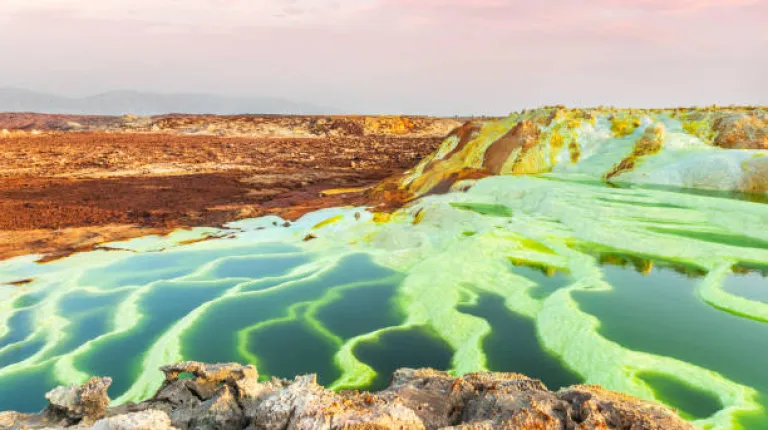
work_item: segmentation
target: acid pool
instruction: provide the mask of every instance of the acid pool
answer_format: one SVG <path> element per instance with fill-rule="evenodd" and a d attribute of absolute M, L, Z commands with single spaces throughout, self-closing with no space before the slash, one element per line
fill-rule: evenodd
<path fill-rule="evenodd" d="M 395 368 L 429 366 L 458 373 L 481 370 L 514 371 L 540 378 L 551 388 L 587 382 L 667 404 L 704 428 L 768 428 L 768 280 L 768 205 L 731 196 L 694 194 L 665 189 L 606 187 L 595 183 L 548 177 L 493 177 L 480 181 L 467 192 L 427 197 L 412 206 L 388 216 L 359 209 L 333 209 L 312 213 L 286 228 L 280 219 L 269 217 L 234 223 L 224 230 L 202 229 L 129 241 L 42 265 L 32 256 L 0 263 L 0 328 L 0 410 L 36 411 L 44 407 L 44 393 L 56 385 L 81 383 L 93 374 L 113 377 L 110 395 L 118 402 L 142 400 L 152 395 L 162 380 L 159 366 L 181 360 L 254 362 L 264 378 L 316 372 L 321 383 L 337 388 L 381 389 Z M 212 238 L 192 244 L 189 239 Z"/>

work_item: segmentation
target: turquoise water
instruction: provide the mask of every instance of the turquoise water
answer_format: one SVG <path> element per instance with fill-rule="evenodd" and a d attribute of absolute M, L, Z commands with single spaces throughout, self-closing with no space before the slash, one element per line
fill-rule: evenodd
<path fill-rule="evenodd" d="M 642 380 L 650 385 L 654 393 L 659 400 L 675 408 L 682 417 L 691 420 L 707 418 L 715 413 L 723 407 L 716 395 L 712 393 L 695 389 L 685 382 L 674 377 L 652 372 L 648 372 L 638 375 Z"/>
<path fill-rule="evenodd" d="M 464 312 L 482 318 L 489 323 L 493 331 L 483 339 L 482 347 L 487 359 L 487 368 L 493 371 L 521 373 L 527 375 L 534 375 L 552 389 L 583 383 L 584 379 L 568 368 L 555 357 L 549 354 L 541 344 L 537 337 L 535 324 L 532 319 L 518 315 L 508 310 L 504 304 L 504 298 L 490 294 L 484 294 L 479 296 L 475 304 L 460 305 L 459 311 Z"/>
<path fill-rule="evenodd" d="M 724 280 L 723 289 L 728 292 L 746 299 L 768 303 L 768 282 L 764 282 L 768 277 L 768 266 L 764 267 L 740 267 L 736 266 L 733 273 Z"/>
<path fill-rule="evenodd" d="M 607 266 L 603 268 L 607 282 L 614 286 L 614 290 L 597 292 L 582 291 L 574 295 L 581 309 L 600 319 L 600 334 L 629 348 L 675 358 L 713 370 L 734 381 L 757 388 L 762 392 L 768 391 L 768 373 L 754 358 L 768 355 L 768 324 L 750 320 L 717 310 L 698 299 L 693 291 L 701 278 L 687 276 L 668 268 L 653 268 L 649 274 L 638 273 L 634 268 Z M 656 390 L 666 398 L 680 402 L 679 409 L 693 417 L 703 418 L 720 408 L 712 406 L 714 393 L 701 392 L 689 387 L 685 396 L 679 394 L 682 390 L 667 382 L 671 377 L 656 375 Z M 766 283 L 767 279 L 756 279 L 753 287 Z M 705 416 L 700 411 L 710 411 Z"/>
<path fill-rule="evenodd" d="M 531 178 L 490 178 L 466 193 L 431 197 L 380 222 L 362 209 L 334 209 L 310 214 L 286 228 L 274 217 L 231 224 L 220 239 L 183 245 L 195 231 L 168 238 L 143 238 L 42 265 L 25 258 L 0 263 L 0 324 L 0 410 L 37 411 L 45 406 L 44 393 L 56 385 L 81 383 L 93 374 L 113 377 L 110 394 L 116 403 L 148 399 L 162 382 L 161 365 L 182 360 L 255 363 L 263 379 L 316 372 L 319 382 L 337 389 L 379 389 L 386 386 L 392 372 L 399 367 L 431 367 L 457 373 L 486 370 L 523 373 L 540 379 L 551 389 L 587 382 L 666 403 L 700 426 L 716 428 L 765 428 L 768 424 L 768 376 L 760 357 L 768 356 L 768 206 L 757 202 L 655 190 L 612 188 Z M 11 285 L 15 281 L 32 278 L 31 284 Z M 309 231 L 318 239 L 303 242 Z"/>
<path fill-rule="evenodd" d="M 360 387 L 350 386 L 345 388 L 359 388 L 373 390 L 379 390 L 386 387 L 392 373 L 397 369 L 402 367 L 411 368 L 420 368 L 429 367 L 442 370 L 450 369 L 453 352 L 450 346 L 433 331 L 426 327 L 412 327 L 414 328 L 389 330 L 380 335 L 377 339 L 359 343 L 354 350 L 354 354 L 362 362 L 372 367 L 376 372 L 376 376 L 373 381 Z"/>

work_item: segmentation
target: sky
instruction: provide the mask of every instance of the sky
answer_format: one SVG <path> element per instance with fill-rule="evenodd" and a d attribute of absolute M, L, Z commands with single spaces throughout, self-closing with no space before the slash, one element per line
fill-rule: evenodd
<path fill-rule="evenodd" d="M 498 114 L 545 105 L 589 106 L 602 105 L 645 107 L 724 104 L 768 104 L 768 0 L 167 0 L 0 0 L 0 86 L 80 96 L 116 90 L 274 97 L 332 107 L 349 113 Z"/>

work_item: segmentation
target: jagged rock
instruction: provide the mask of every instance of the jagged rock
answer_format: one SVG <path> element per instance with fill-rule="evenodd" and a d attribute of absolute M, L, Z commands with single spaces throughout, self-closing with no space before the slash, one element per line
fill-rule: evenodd
<path fill-rule="evenodd" d="M 723 148 L 736 149 L 768 149 L 768 117 L 755 114 L 750 115 L 741 113 L 727 116 L 716 121 L 714 126 L 718 133 L 714 143 L 715 145 Z"/>
<path fill-rule="evenodd" d="M 182 428 L 211 430 L 226 429 L 234 429 L 246 427 L 248 421 L 231 387 L 227 385 L 223 385 L 215 394 L 212 398 L 203 402 L 191 409 L 174 411 L 171 415 L 172 422 Z"/>
<path fill-rule="evenodd" d="M 41 414 L 22 414 L 14 412 L 8 412 L 0 413 L 0 430 L 11 429 L 55 429 L 76 426 L 86 428 L 107 414 L 110 401 L 107 391 L 112 382 L 111 378 L 92 378 L 82 386 L 58 387 L 48 392 L 45 397 L 49 401 L 49 405 Z"/>
<path fill-rule="evenodd" d="M 460 378 L 429 369 L 416 370 L 408 369 L 400 369 L 394 374 L 392 384 L 381 395 L 400 399 L 403 403 L 416 412 L 428 428 L 441 428 L 460 425 L 465 422 L 469 427 L 501 425 L 513 428 L 551 428 L 564 428 L 568 420 L 567 403 L 559 401 L 540 381 L 515 373 L 483 373 L 469 374 Z"/>
<path fill-rule="evenodd" d="M 569 403 L 571 407 L 574 421 L 580 423 L 581 428 L 608 428 L 656 430 L 687 430 L 695 428 L 681 419 L 669 408 L 622 394 L 606 390 L 598 386 L 581 385 L 563 389 L 557 393 L 557 397 Z"/>
<path fill-rule="evenodd" d="M 24 414 L 16 412 L 2 412 L 0 415 L 0 429 L 5 430 L 16 428 L 18 428 L 19 423 L 24 423 L 31 426 L 32 415 Z"/>
<path fill-rule="evenodd" d="M 244 366 L 237 363 L 231 363 L 209 364 L 191 361 L 188 361 L 162 367 L 160 370 L 164 372 L 166 377 L 166 381 L 172 382 L 178 380 L 179 376 L 184 373 L 192 373 L 195 377 L 207 380 L 220 382 L 254 376 L 258 378 L 258 372 L 254 366 L 250 365 Z"/>
<path fill-rule="evenodd" d="M 53 422 L 62 422 L 70 424 L 86 423 L 93 422 L 105 416 L 110 402 L 107 391 L 112 382 L 112 378 L 92 378 L 85 384 L 81 386 L 57 387 L 46 394 L 46 398 L 50 403 L 44 414 Z"/>
<path fill-rule="evenodd" d="M 389 387 L 380 394 L 383 398 L 398 399 L 415 412 L 423 422 L 428 423 L 435 427 L 444 427 L 457 424 L 460 420 L 464 404 L 474 388 L 463 379 L 430 369 L 399 369 L 394 373 Z"/>
<path fill-rule="evenodd" d="M 82 387 L 59 387 L 48 394 L 51 405 L 44 413 L 35 415 L 0 413 L 0 429 L 43 428 L 92 428 L 102 430 L 185 429 L 247 429 L 270 430 L 297 429 L 405 429 L 412 430 L 449 428 L 464 429 L 502 428 L 517 429 L 648 429 L 692 430 L 692 426 L 666 407 L 608 391 L 596 386 L 576 386 L 552 392 L 540 381 L 516 373 L 474 373 L 459 377 L 430 369 L 401 369 L 395 372 L 389 387 L 378 393 L 345 392 L 337 393 L 318 385 L 314 375 L 297 377 L 293 380 L 274 379 L 259 384 L 257 368 L 233 363 L 211 365 L 194 362 L 186 362 L 162 368 L 167 379 L 153 398 L 137 405 L 129 404 L 107 410 L 106 390 L 111 380 L 94 378 Z M 192 378 L 179 378 L 188 373 Z"/>
<path fill-rule="evenodd" d="M 264 386 L 258 382 L 258 370 L 253 366 L 244 366 L 236 363 L 216 364 L 209 364 L 194 362 L 184 362 L 161 368 L 166 377 L 164 384 L 148 404 L 158 409 L 167 411 L 173 424 L 179 428 L 210 429 L 244 428 L 248 423 L 241 402 L 255 397 Z M 179 380 L 181 374 L 190 374 L 194 378 Z"/>
<path fill-rule="evenodd" d="M 156 410 L 149 410 L 145 411 L 131 413 L 105 418 L 96 422 L 91 428 L 93 430 L 177 430 L 177 428 L 172 426 L 169 416 L 164 412 Z"/>
<path fill-rule="evenodd" d="M 526 390 L 523 386 L 516 384 L 500 384 L 496 387 L 491 387 L 479 393 L 477 397 L 469 401 L 464 412 L 462 421 L 464 426 L 489 425 L 507 428 L 538 429 L 554 429 L 569 428 L 572 424 L 569 407 L 567 403 L 558 399 L 554 394 L 548 391 L 532 390 Z"/>
<path fill-rule="evenodd" d="M 315 377 L 311 376 L 296 377 L 294 382 L 281 390 L 277 390 L 267 396 L 252 410 L 253 424 L 256 428 L 267 430 L 289 428 L 292 419 L 296 422 L 303 421 L 303 425 L 311 425 L 320 426 L 328 423 L 325 416 L 313 416 L 308 412 L 314 409 L 318 409 L 323 405 L 330 405 L 339 400 L 334 393 L 328 392 L 316 383 Z"/>
<path fill-rule="evenodd" d="M 166 366 L 160 369 L 166 374 L 166 385 L 174 382 L 178 380 L 180 374 L 189 373 L 195 376 L 194 382 L 199 386 L 208 385 L 209 389 L 214 386 L 218 386 L 223 383 L 232 384 L 243 397 L 251 397 L 255 395 L 259 389 L 258 376 L 258 372 L 255 366 L 251 365 L 244 366 L 236 363 L 216 364 L 207 364 L 195 362 L 183 362 L 170 366 Z"/>
<path fill-rule="evenodd" d="M 316 428 L 333 429 L 367 428 L 376 429 L 425 429 L 424 424 L 414 411 L 397 401 L 391 401 L 368 394 L 355 394 L 347 396 L 341 396 L 318 385 L 314 376 L 297 377 L 294 383 L 265 397 L 254 412 L 253 427 L 268 430 L 277 429 L 312 429 Z"/>

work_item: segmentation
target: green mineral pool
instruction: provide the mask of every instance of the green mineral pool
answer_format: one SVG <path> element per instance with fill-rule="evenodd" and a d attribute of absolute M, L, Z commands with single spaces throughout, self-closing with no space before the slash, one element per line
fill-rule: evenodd
<path fill-rule="evenodd" d="M 267 217 L 233 223 L 222 229 L 199 229 L 117 243 L 42 265 L 32 256 L 0 262 L 0 410 L 38 411 L 45 406 L 44 394 L 57 385 L 82 383 L 93 375 L 113 377 L 110 393 L 116 404 L 149 398 L 163 381 L 159 366 L 182 360 L 255 363 L 263 379 L 316 372 L 319 382 L 336 389 L 379 389 L 386 386 L 392 371 L 400 367 L 432 367 L 460 374 L 482 370 L 518 372 L 540 379 L 552 389 L 586 382 L 667 404 L 703 429 L 768 429 L 768 204 L 750 199 L 648 188 L 616 188 L 537 177 L 492 177 L 480 181 L 468 191 L 427 197 L 381 221 L 363 208 L 339 208 L 315 212 L 286 227 L 279 218 Z"/>

